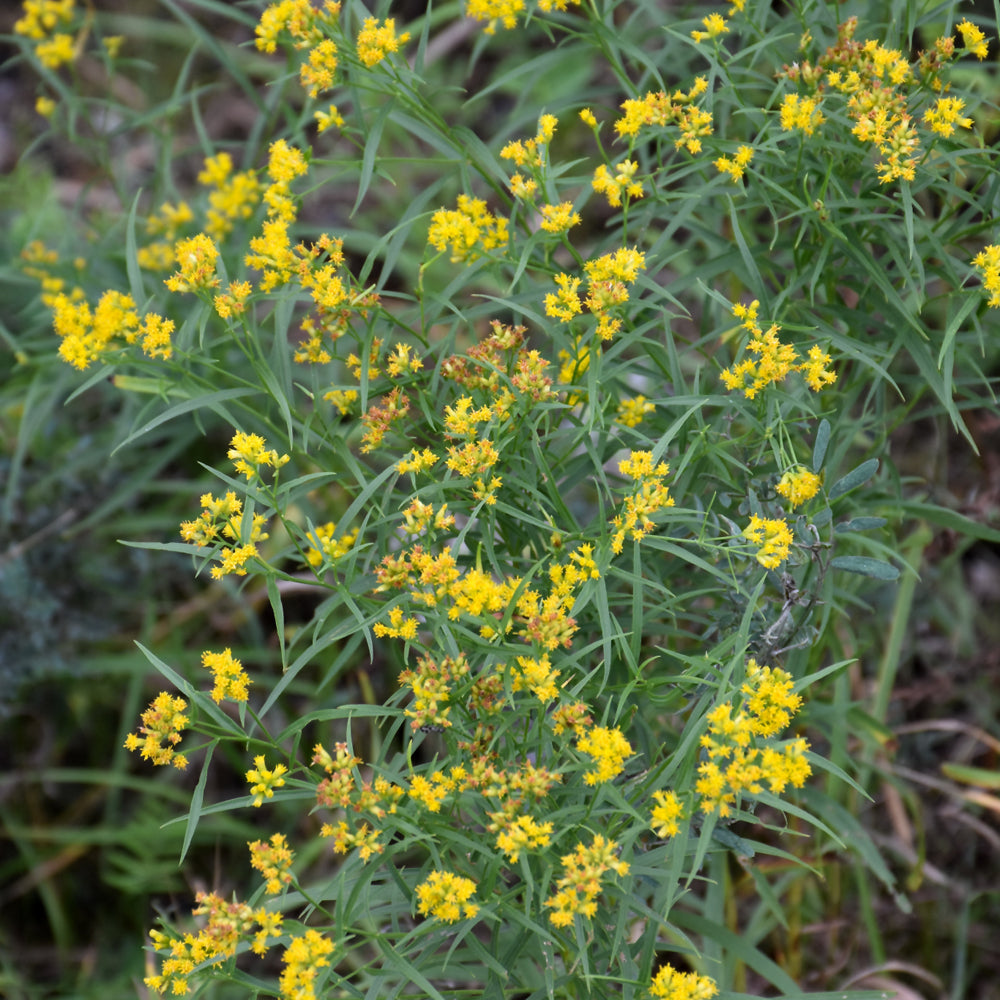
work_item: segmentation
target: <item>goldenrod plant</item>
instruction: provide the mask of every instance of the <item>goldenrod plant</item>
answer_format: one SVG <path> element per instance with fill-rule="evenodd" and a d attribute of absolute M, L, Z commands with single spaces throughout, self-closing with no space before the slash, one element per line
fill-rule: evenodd
<path fill-rule="evenodd" d="M 163 2 L 222 79 L 200 85 L 185 62 L 166 108 L 171 124 L 130 108 L 119 127 L 157 144 L 156 169 L 140 183 L 103 159 L 118 209 L 78 214 L 76 232 L 26 240 L 20 262 L 51 317 L 46 350 L 78 373 L 78 394 L 107 389 L 142 404 L 116 447 L 141 450 L 153 429 L 203 438 L 183 520 L 138 543 L 163 564 L 184 559 L 207 592 L 261 597 L 265 637 L 141 649 L 160 684 L 124 742 L 137 769 L 166 768 L 185 791 L 182 858 L 201 825 L 222 814 L 243 817 L 260 835 L 224 843 L 228 880 L 134 934 L 149 951 L 145 989 L 164 996 L 650 998 L 843 995 L 837 979 L 822 978 L 788 919 L 805 886 L 819 887 L 829 858 L 848 857 L 903 908 L 907 897 L 856 815 L 867 748 L 844 735 L 853 706 L 840 685 L 859 656 L 849 618 L 917 572 L 900 551 L 904 493 L 888 444 L 895 426 L 926 408 L 964 432 L 963 408 L 993 401 L 984 367 L 1000 299 L 994 96 L 980 70 L 996 57 L 996 24 L 960 4 L 733 1 L 712 11 L 634 0 L 521 0 L 409 5 L 293 1 L 236 4 Z M 109 114 L 118 81 L 143 72 L 124 20 L 94 4 L 26 0 L 13 38 L 39 74 L 37 113 L 64 142 Z M 203 107 L 217 85 L 239 95 L 241 121 L 215 135 Z M 99 64 L 110 86 L 101 101 L 82 92 Z M 98 251 L 72 263 L 80 238 Z"/>

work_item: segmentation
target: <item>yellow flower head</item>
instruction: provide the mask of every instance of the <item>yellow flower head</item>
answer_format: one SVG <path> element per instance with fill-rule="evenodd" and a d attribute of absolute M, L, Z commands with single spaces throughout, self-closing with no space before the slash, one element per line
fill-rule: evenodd
<path fill-rule="evenodd" d="M 778 494 L 786 498 L 793 508 L 801 505 L 816 495 L 822 482 L 821 477 L 802 466 L 797 466 L 796 468 L 785 472 L 776 488 Z"/>
<path fill-rule="evenodd" d="M 985 247 L 975 257 L 972 262 L 973 266 L 979 271 L 983 282 L 983 287 L 989 296 L 988 305 L 992 308 L 1000 308 L 1000 245 L 990 245 Z"/>
<path fill-rule="evenodd" d="M 611 780 L 623 771 L 625 761 L 634 753 L 631 746 L 619 729 L 613 728 L 594 727 L 578 740 L 576 748 L 591 758 L 596 767 L 585 774 L 585 782 L 590 786 Z"/>
<path fill-rule="evenodd" d="M 717 37 L 730 31 L 725 18 L 721 14 L 713 13 L 703 18 L 701 23 L 705 26 L 705 31 L 697 30 L 693 30 L 690 35 L 695 41 L 699 43 L 708 39 Z"/>
<path fill-rule="evenodd" d="M 389 54 L 395 52 L 410 39 L 409 32 L 397 35 L 395 31 L 395 22 L 393 18 L 386 19 L 380 26 L 377 18 L 367 18 L 357 40 L 357 49 L 360 60 L 367 66 L 374 66 Z"/>
<path fill-rule="evenodd" d="M 956 26 L 962 36 L 964 48 L 981 60 L 985 59 L 988 53 L 988 44 L 982 30 L 965 19 Z"/>
<path fill-rule="evenodd" d="M 258 808 L 265 798 L 273 798 L 275 788 L 284 787 L 285 781 L 283 775 L 287 773 L 288 769 L 284 764 L 279 763 L 272 769 L 268 769 L 263 755 L 254 756 L 255 767 L 246 772 L 246 781 L 251 784 L 250 793 L 254 796 L 253 805 Z"/>
<path fill-rule="evenodd" d="M 650 993 L 659 1000 L 710 1000 L 719 992 L 714 981 L 708 977 L 691 972 L 681 972 L 667 963 L 660 969 L 650 985 Z"/>
<path fill-rule="evenodd" d="M 743 537 L 759 547 L 755 557 L 764 568 L 775 569 L 787 559 L 793 539 L 791 530 L 784 518 L 770 519 L 762 518 L 752 514 L 750 524 L 743 530 Z"/>
<path fill-rule="evenodd" d="M 787 131 L 799 129 L 807 135 L 812 135 L 820 124 L 825 120 L 819 106 L 819 100 L 813 97 L 801 97 L 796 94 L 787 94 L 784 98 L 780 113 L 781 127 Z"/>
<path fill-rule="evenodd" d="M 581 216 L 574 211 L 572 203 L 567 201 L 556 205 L 545 205 L 540 208 L 542 219 L 539 226 L 544 230 L 555 233 L 564 232 L 581 222 Z"/>
<path fill-rule="evenodd" d="M 243 669 L 240 661 L 232 656 L 231 649 L 227 648 L 222 652 L 217 654 L 206 650 L 202 655 L 202 666 L 212 671 L 214 681 L 214 685 L 211 695 L 215 702 L 219 703 L 225 698 L 229 698 L 236 702 L 246 702 L 248 698 L 248 687 L 252 682 Z"/>
<path fill-rule="evenodd" d="M 457 922 L 461 917 L 472 918 L 478 913 L 479 907 L 475 902 L 470 902 L 476 891 L 476 885 L 472 880 L 447 871 L 436 870 L 431 872 L 426 880 L 416 887 L 419 912 L 427 916 L 432 916 L 450 923 Z"/>

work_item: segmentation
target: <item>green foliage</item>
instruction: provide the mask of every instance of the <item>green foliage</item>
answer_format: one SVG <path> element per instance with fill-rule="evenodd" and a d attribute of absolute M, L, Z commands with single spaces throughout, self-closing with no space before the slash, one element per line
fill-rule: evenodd
<path fill-rule="evenodd" d="M 177 617 L 172 639 L 138 647 L 167 687 L 109 748 L 115 785 L 127 785 L 123 747 L 188 774 L 182 788 L 158 780 L 155 815 L 183 799 L 157 841 L 191 866 L 209 839 L 226 846 L 228 891 L 203 891 L 152 929 L 151 991 L 226 996 L 737 997 L 749 989 L 816 998 L 844 984 L 809 959 L 801 924 L 826 918 L 840 901 L 821 884 L 844 866 L 911 906 L 859 814 L 886 731 L 888 704 L 926 535 L 906 536 L 913 516 L 942 523 L 959 515 L 914 497 L 895 465 L 889 439 L 906 422 L 939 417 L 974 444 L 962 412 L 993 403 L 988 323 L 1000 273 L 990 212 L 1000 176 L 979 128 L 996 104 L 974 68 L 988 41 L 977 27 L 910 1 L 838 22 L 830 5 L 803 0 L 778 13 L 764 1 L 665 26 L 658 3 L 570 4 L 566 11 L 471 2 L 377 23 L 358 5 L 273 4 L 265 9 L 165 2 L 164 54 L 177 82 L 156 81 L 149 106 L 125 107 L 118 94 L 148 71 L 130 53 L 130 22 L 51 4 L 52 23 L 18 22 L 16 40 L 42 77 L 51 129 L 104 173 L 111 204 L 77 207 L 56 239 L 53 203 L 16 223 L 22 272 L 42 287 L 24 334 L 4 331 L 18 364 L 8 395 L 25 400 L 12 439 L 7 520 L 29 494 L 25 460 L 77 368 L 70 406 L 93 411 L 85 459 L 117 463 L 86 525 L 129 511 L 114 527 L 134 559 L 175 568 L 182 553 L 212 600 L 236 597 L 258 613 L 237 646 Z M 106 880 L 128 892 L 174 877 L 135 847 L 149 826 L 130 819 Z M 883 637 L 864 616 L 895 599 L 896 611 L 871 705 L 857 704 L 846 677 Z M 142 181 L 115 160 L 115 148 L 140 140 L 152 165 Z M 35 617 L 52 616 L 43 571 L 25 563 Z M 858 892 L 876 960 L 884 955 L 866 889 Z M 108 92 L 93 97 L 83 66 L 101 66 Z M 981 770 L 952 766 L 951 777 L 992 787 Z M 155 488 L 167 498 L 143 519 L 141 500 Z M 218 113 L 219 68 L 234 124 Z"/>

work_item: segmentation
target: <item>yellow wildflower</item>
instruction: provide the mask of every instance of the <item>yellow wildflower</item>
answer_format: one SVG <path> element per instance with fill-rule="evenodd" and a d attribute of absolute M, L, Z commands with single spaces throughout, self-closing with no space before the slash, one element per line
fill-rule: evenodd
<path fill-rule="evenodd" d="M 728 174 L 734 183 L 739 182 L 742 178 L 746 169 L 753 157 L 754 151 L 751 146 L 741 145 L 734 157 L 721 156 L 715 160 L 714 164 L 719 172 Z"/>
<path fill-rule="evenodd" d="M 343 128 L 345 121 L 335 104 L 330 104 L 326 111 L 318 111 L 313 114 L 317 122 L 317 131 L 321 134 L 332 127 Z"/>
<path fill-rule="evenodd" d="M 787 131 L 798 129 L 802 130 L 806 135 L 812 135 L 817 127 L 825 120 L 819 106 L 819 100 L 812 97 L 801 97 L 796 94 L 785 94 L 780 112 L 781 127 Z"/>
<path fill-rule="evenodd" d="M 498 848 L 504 852 L 511 863 L 516 863 L 522 851 L 540 849 L 549 845 L 553 828 L 552 822 L 539 823 L 530 816 L 518 816 L 498 832 L 496 844 Z M 492 814 L 500 821 L 507 819 L 503 813 Z"/>
<path fill-rule="evenodd" d="M 551 908 L 550 920 L 556 927 L 566 927 L 572 923 L 577 913 L 589 919 L 597 913 L 596 899 L 600 891 L 600 878 L 608 871 L 613 871 L 620 876 L 627 875 L 631 867 L 617 857 L 618 844 L 597 834 L 589 847 L 580 841 L 573 852 L 562 857 L 563 872 L 556 884 L 557 892 L 547 899 L 543 905 Z"/>
<path fill-rule="evenodd" d="M 571 227 L 580 223 L 581 219 L 580 215 L 574 211 L 572 203 L 567 201 L 556 205 L 543 205 L 540 210 L 542 218 L 539 226 L 546 231 L 556 233 L 568 231 Z"/>
<path fill-rule="evenodd" d="M 673 791 L 662 791 L 658 790 L 653 793 L 655 804 L 651 812 L 651 829 L 660 837 L 667 838 L 677 835 L 680 829 L 679 823 L 685 816 L 684 805 Z"/>
<path fill-rule="evenodd" d="M 206 291 L 218 287 L 220 281 L 216 275 L 216 264 L 219 254 L 217 246 L 207 235 L 201 233 L 190 238 L 179 241 L 174 250 L 174 258 L 181 269 L 165 281 L 168 288 L 175 292 L 187 292 Z"/>
<path fill-rule="evenodd" d="M 578 740 L 577 749 L 589 756 L 596 765 L 595 769 L 587 772 L 585 776 L 586 785 L 594 785 L 611 780 L 623 771 L 625 761 L 633 754 L 632 747 L 618 728 L 594 727 Z"/>
<path fill-rule="evenodd" d="M 175 753 L 175 749 L 182 739 L 181 732 L 187 727 L 188 719 L 183 713 L 187 705 L 183 698 L 170 696 L 167 692 L 161 692 L 141 715 L 142 725 L 139 730 L 143 737 L 133 733 L 129 734 L 123 746 L 131 751 L 140 750 L 140 756 L 156 765 L 170 764 L 179 769 L 186 768 L 188 761 L 184 755 Z"/>
<path fill-rule="evenodd" d="M 984 289 L 989 295 L 988 306 L 994 308 L 1000 308 L 1000 245 L 988 245 L 974 257 L 972 264 L 981 273 Z"/>
<path fill-rule="evenodd" d="M 216 703 L 220 703 L 224 698 L 229 698 L 236 702 L 246 702 L 248 698 L 248 687 L 252 682 L 243 669 L 240 660 L 233 657 L 230 648 L 226 648 L 222 653 L 202 652 L 202 666 L 212 671 L 214 684 L 211 696 Z"/>
<path fill-rule="evenodd" d="M 759 547 L 755 557 L 764 568 L 775 569 L 787 559 L 790 547 L 794 539 L 790 528 L 783 518 L 770 519 L 762 518 L 756 515 L 751 515 L 750 524 L 743 530 L 743 537 Z"/>
<path fill-rule="evenodd" d="M 797 466 L 796 468 L 785 472 L 776 488 L 777 493 L 787 499 L 793 508 L 801 505 L 816 495 L 822 482 L 821 477 L 802 466 Z"/>
<path fill-rule="evenodd" d="M 410 39 L 408 32 L 396 36 L 394 18 L 386 19 L 380 26 L 377 18 L 367 18 L 357 38 L 357 49 L 360 60 L 368 67 L 374 66 L 389 54 L 395 52 Z"/>
<path fill-rule="evenodd" d="M 988 44 L 985 39 L 985 35 L 982 30 L 965 19 L 957 25 L 958 30 L 962 36 L 964 48 L 981 60 L 985 59 L 988 53 Z"/>
<path fill-rule="evenodd" d="M 967 117 L 961 117 L 961 112 L 964 107 L 964 101 L 960 98 L 943 97 L 938 99 L 934 107 L 926 110 L 923 117 L 925 123 L 936 133 L 946 137 L 951 136 L 956 127 L 971 128 L 973 124 L 972 119 Z"/>
<path fill-rule="evenodd" d="M 620 207 L 624 195 L 632 199 L 642 198 L 644 192 L 642 182 L 635 179 L 635 174 L 639 166 L 636 161 L 625 159 L 615 166 L 613 174 L 606 165 L 602 164 L 595 169 L 592 184 L 594 190 L 605 195 L 611 207 Z"/>
<path fill-rule="evenodd" d="M 632 428 L 638 426 L 646 415 L 655 411 L 655 405 L 647 400 L 645 396 L 639 395 L 631 399 L 623 400 L 618 406 L 616 420 L 625 426 Z"/>
<path fill-rule="evenodd" d="M 316 1000 L 315 986 L 318 970 L 330 966 L 329 956 L 334 949 L 334 944 L 326 938 L 319 931 L 309 928 L 302 935 L 292 937 L 282 956 L 282 961 L 285 967 L 280 975 L 280 993 L 282 1000 Z"/>
<path fill-rule="evenodd" d="M 265 879 L 265 891 L 270 894 L 275 894 L 292 881 L 291 867 L 294 856 L 286 841 L 285 835 L 276 832 L 268 842 L 260 841 L 248 842 L 252 867 L 260 871 Z"/>
<path fill-rule="evenodd" d="M 254 756 L 254 768 L 246 771 L 246 781 L 251 784 L 250 793 L 254 796 L 253 805 L 258 808 L 265 798 L 271 799 L 274 794 L 274 789 L 283 787 L 285 783 L 283 775 L 287 773 L 288 769 L 284 764 L 279 763 L 272 769 L 267 768 L 264 755 Z"/>
<path fill-rule="evenodd" d="M 700 976 L 693 972 L 680 972 L 668 963 L 659 969 L 650 986 L 650 993 L 659 1000 L 710 1000 L 719 992 L 714 981 L 708 977 Z"/>
<path fill-rule="evenodd" d="M 702 23 L 706 29 L 705 31 L 695 30 L 691 31 L 691 36 L 695 41 L 699 43 L 708 39 L 717 37 L 721 35 L 729 32 L 729 27 L 724 17 L 716 12 L 703 18 Z"/>
<path fill-rule="evenodd" d="M 470 901 L 476 892 L 476 885 L 472 880 L 447 871 L 435 870 L 416 888 L 419 912 L 427 916 L 432 916 L 450 923 L 457 922 L 461 917 L 472 918 L 479 912 L 479 905 Z"/>
<path fill-rule="evenodd" d="M 234 463 L 236 471 L 250 481 L 259 476 L 261 467 L 272 466 L 277 470 L 290 460 L 287 454 L 279 457 L 276 450 L 266 450 L 266 440 L 259 435 L 236 431 L 232 439 L 227 455 Z"/>
<path fill-rule="evenodd" d="M 484 201 L 463 194 L 458 197 L 456 210 L 439 209 L 433 216 L 428 236 L 428 243 L 440 252 L 450 248 L 453 262 L 466 261 L 470 263 L 489 250 L 505 245 L 508 241 L 508 221 L 502 217 L 494 216 L 488 212 Z"/>
<path fill-rule="evenodd" d="M 617 554 L 621 552 L 626 536 L 630 535 L 634 541 L 640 541 L 646 534 L 656 528 L 651 516 L 663 508 L 673 506 L 675 502 L 663 482 L 670 469 L 666 463 L 653 464 L 652 452 L 632 451 L 627 458 L 619 462 L 619 471 L 634 482 L 630 495 L 625 498 L 622 512 L 611 520 L 616 529 L 612 542 L 612 549 Z"/>

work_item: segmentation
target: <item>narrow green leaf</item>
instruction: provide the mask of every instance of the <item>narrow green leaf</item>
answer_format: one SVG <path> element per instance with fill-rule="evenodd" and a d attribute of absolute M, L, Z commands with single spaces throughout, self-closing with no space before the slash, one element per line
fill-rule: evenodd
<path fill-rule="evenodd" d="M 880 580 L 891 581 L 898 579 L 900 570 L 886 562 L 869 557 L 859 556 L 840 556 L 831 559 L 830 567 Z"/>
<path fill-rule="evenodd" d="M 716 826 L 712 833 L 712 839 L 731 849 L 734 853 L 751 859 L 756 852 L 752 843 L 738 836 L 727 827 Z"/>
<path fill-rule="evenodd" d="M 888 522 L 885 518 L 874 516 L 861 516 L 835 525 L 834 529 L 837 534 L 851 533 L 877 529 L 884 527 Z"/>
<path fill-rule="evenodd" d="M 275 622 L 275 630 L 279 645 L 283 673 L 288 669 L 287 657 L 288 653 L 285 637 L 284 609 L 276 579 L 274 573 L 268 573 L 266 580 L 267 592 Z"/>
<path fill-rule="evenodd" d="M 207 747 L 199 779 L 192 793 L 178 864 L 183 863 L 201 817 L 204 794 L 208 779 L 210 766 L 216 743 L 212 742 Z"/>
<path fill-rule="evenodd" d="M 376 116 L 374 122 L 368 126 L 365 136 L 364 151 L 355 202 L 350 213 L 352 217 L 363 201 L 374 173 L 376 157 L 385 125 L 392 111 L 395 102 L 391 100 L 384 105 Z"/>
<path fill-rule="evenodd" d="M 956 335 L 969 315 L 979 304 L 979 299 L 972 295 L 966 295 L 958 311 L 948 324 L 942 336 L 937 362 L 939 369 L 943 364 L 946 356 L 953 345 Z"/>
<path fill-rule="evenodd" d="M 913 518 L 920 518 L 938 526 L 956 532 L 963 537 L 1000 543 L 1000 530 L 973 520 L 955 511 L 934 504 L 916 500 L 899 501 L 899 509 Z"/>
<path fill-rule="evenodd" d="M 941 765 L 941 772 L 953 780 L 980 788 L 1000 790 L 1000 770 L 994 769 L 993 770 L 947 762 Z"/>
<path fill-rule="evenodd" d="M 142 309 L 145 305 L 145 294 L 141 270 L 138 263 L 138 253 L 136 235 L 136 218 L 138 206 L 142 192 L 140 188 L 136 193 L 131 205 L 126 224 L 126 244 L 125 248 L 126 262 L 126 270 L 132 299 L 138 309 Z"/>
<path fill-rule="evenodd" d="M 834 484 L 829 491 L 828 496 L 831 501 L 845 494 L 865 482 L 877 472 L 879 465 L 878 459 L 871 459 L 864 462 L 849 472 Z"/>
<path fill-rule="evenodd" d="M 813 450 L 812 463 L 813 471 L 818 473 L 822 467 L 828 447 L 831 435 L 831 429 L 829 421 L 824 418 L 820 422 L 817 432 Z"/>
<path fill-rule="evenodd" d="M 746 939 L 714 921 L 682 909 L 674 909 L 671 914 L 671 921 L 681 927 L 692 931 L 718 944 L 723 951 L 728 955 L 741 961 L 786 995 L 799 995 L 798 985 L 780 966 L 763 954 Z"/>
<path fill-rule="evenodd" d="M 221 403 L 228 400 L 259 394 L 258 389 L 248 387 L 222 390 L 185 401 L 169 408 L 147 423 L 130 433 L 111 453 L 113 455 L 153 429 L 186 413 L 201 409 L 208 409 L 220 413 L 228 420 L 229 418 Z"/>

